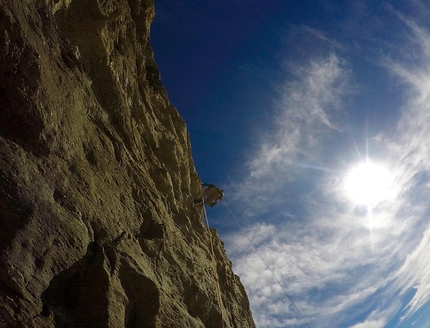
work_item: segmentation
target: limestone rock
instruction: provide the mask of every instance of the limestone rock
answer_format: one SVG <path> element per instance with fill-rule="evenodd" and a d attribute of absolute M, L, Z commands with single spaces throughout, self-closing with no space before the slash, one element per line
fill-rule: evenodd
<path fill-rule="evenodd" d="M 200 193 L 200 180 L 194 168 L 186 126 L 176 110 L 169 102 L 162 86 L 149 43 L 149 28 L 155 11 L 152 0 L 0 0 L 0 305 L 0 327 L 244 327 L 254 327 L 247 297 L 238 277 L 234 275 L 216 231 L 204 229 L 201 208 L 192 205 Z"/>

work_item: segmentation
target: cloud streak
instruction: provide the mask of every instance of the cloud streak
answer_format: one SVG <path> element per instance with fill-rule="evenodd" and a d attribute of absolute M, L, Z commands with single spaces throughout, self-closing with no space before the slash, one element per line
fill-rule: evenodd
<path fill-rule="evenodd" d="M 242 203 L 250 211 L 246 214 L 252 216 L 257 214 L 266 213 L 274 206 L 282 205 L 288 195 L 275 194 L 287 183 L 291 182 L 298 173 L 311 167 L 319 170 L 325 168 L 318 168 L 314 165 L 330 131 L 339 131 L 344 128 L 342 122 L 339 118 L 339 110 L 342 105 L 342 97 L 351 92 L 353 83 L 351 79 L 351 72 L 343 60 L 333 53 L 329 53 L 324 56 L 312 59 L 302 66 L 294 65 L 290 62 L 285 74 L 295 79 L 287 79 L 282 87 L 278 89 L 279 97 L 273 104 L 275 115 L 274 132 L 270 133 L 266 132 L 261 138 L 256 151 L 247 164 L 248 177 L 235 187 L 230 185 L 229 190 L 236 190 L 232 196 L 236 203 L 241 203 L 245 199 L 253 199 L 252 203 Z"/>
<path fill-rule="evenodd" d="M 411 63 L 405 58 L 384 58 L 383 65 L 391 75 L 402 83 L 405 97 L 399 121 L 394 130 L 384 130 L 369 140 L 375 156 L 390 167 L 393 177 L 393 196 L 380 204 L 370 213 L 345 199 L 342 190 L 343 173 L 351 163 L 348 159 L 331 170 L 319 171 L 317 178 L 309 179 L 296 163 L 305 163 L 309 166 L 324 167 L 323 153 L 336 146 L 336 151 L 349 153 L 333 140 L 333 136 L 347 138 L 346 124 L 339 118 L 345 110 L 342 98 L 351 93 L 354 77 L 344 60 L 334 53 L 314 59 L 288 73 L 295 78 L 287 80 L 281 90 L 279 100 L 276 104 L 276 131 L 267 134 L 249 163 L 248 168 L 249 175 L 241 183 L 242 205 L 251 210 L 243 216 L 271 218 L 266 223 L 258 222 L 227 238 L 227 245 L 237 273 L 247 288 L 255 318 L 259 327 L 302 327 L 303 323 L 288 302 L 270 272 L 250 247 L 246 238 L 250 238 L 283 286 L 312 325 L 320 327 L 385 327 L 396 313 L 403 313 L 402 320 L 409 318 L 430 300 L 430 263 L 427 259 L 430 246 L 430 228 L 428 222 L 430 211 L 430 148 L 427 143 L 430 129 L 430 33 L 416 23 L 398 13 L 399 19 L 405 24 L 411 44 L 420 45 L 413 56 L 421 60 Z M 305 209 L 299 214 L 292 214 L 287 205 L 298 201 Z M 414 288 L 414 295 L 406 304 L 401 301 Z M 304 188 L 303 183 L 310 183 L 311 187 Z M 291 199 L 285 202 L 285 195 L 290 195 Z"/>
<path fill-rule="evenodd" d="M 296 67 L 292 73 L 296 78 L 293 82 L 286 82 L 280 92 L 282 96 L 276 105 L 277 109 L 276 120 L 277 132 L 262 143 L 260 149 L 254 158 L 249 164 L 250 175 L 257 178 L 262 176 L 274 169 L 281 170 L 290 166 L 298 154 L 310 158 L 311 154 L 302 150 L 315 150 L 321 144 L 317 137 L 323 137 L 326 130 L 337 130 L 341 129 L 332 115 L 333 109 L 340 108 L 341 98 L 349 89 L 350 71 L 342 65 L 341 60 L 333 53 L 324 58 L 313 60 L 304 67 Z"/>

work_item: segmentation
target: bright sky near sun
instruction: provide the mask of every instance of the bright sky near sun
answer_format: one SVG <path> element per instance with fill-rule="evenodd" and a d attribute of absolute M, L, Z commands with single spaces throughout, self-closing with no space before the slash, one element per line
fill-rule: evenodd
<path fill-rule="evenodd" d="M 208 210 L 209 220 L 221 235 L 235 272 L 246 287 L 257 328 L 308 327 L 290 301 L 289 296 L 312 328 L 383 328 L 430 327 L 430 145 L 430 5 L 427 1 L 327 0 L 216 0 L 155 0 L 156 14 L 151 30 L 151 41 L 162 80 L 170 100 L 185 120 L 190 134 L 195 164 L 202 181 L 215 184 L 225 190 L 225 203 Z M 270 271 L 251 244 L 250 240 L 268 265 Z M 270 269 L 282 285 L 282 289 Z"/>

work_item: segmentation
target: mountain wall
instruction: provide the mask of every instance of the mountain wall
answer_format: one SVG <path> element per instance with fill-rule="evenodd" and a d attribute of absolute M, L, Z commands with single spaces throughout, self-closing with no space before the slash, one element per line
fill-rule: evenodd
<path fill-rule="evenodd" d="M 176 110 L 169 102 L 162 86 L 149 41 L 149 28 L 154 15 L 153 0 L 0 0 L 0 327 L 150 327 L 255 327 L 244 288 L 233 272 L 217 233 L 203 226 L 202 208 L 192 205 L 200 194 L 201 182 L 194 168 L 186 126 Z"/>

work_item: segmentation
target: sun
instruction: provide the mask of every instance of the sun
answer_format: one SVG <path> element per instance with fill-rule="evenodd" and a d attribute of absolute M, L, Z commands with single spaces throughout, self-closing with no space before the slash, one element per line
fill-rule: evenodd
<path fill-rule="evenodd" d="M 389 171 L 384 166 L 368 161 L 359 164 L 351 169 L 347 174 L 345 186 L 348 197 L 357 204 L 367 205 L 369 207 L 374 207 L 388 196 L 388 193 L 391 182 Z"/>

